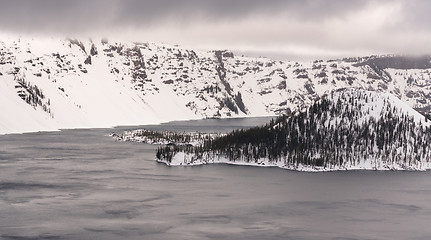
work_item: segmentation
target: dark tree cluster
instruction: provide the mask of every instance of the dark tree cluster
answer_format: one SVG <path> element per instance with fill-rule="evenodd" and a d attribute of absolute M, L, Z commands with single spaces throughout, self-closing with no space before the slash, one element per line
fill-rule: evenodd
<path fill-rule="evenodd" d="M 171 146 L 180 145 L 185 145 L 189 146 L 191 143 L 198 142 L 202 142 L 216 136 L 220 136 L 220 134 L 211 133 L 189 132 L 183 132 L 161 131 L 154 131 L 146 129 L 137 129 L 139 130 L 127 131 L 123 132 L 125 133 L 119 134 L 114 133 L 110 135 L 120 141 L 142 142 L 152 144 L 166 144 Z"/>
<path fill-rule="evenodd" d="M 38 106 L 42 107 L 43 110 L 48 113 L 51 113 L 50 107 L 50 100 L 46 98 L 41 89 L 34 85 L 26 81 L 22 78 L 16 77 L 15 80 L 18 84 L 15 88 L 19 88 L 18 93 L 21 99 L 22 99 L 28 104 L 34 107 L 35 108 Z"/>

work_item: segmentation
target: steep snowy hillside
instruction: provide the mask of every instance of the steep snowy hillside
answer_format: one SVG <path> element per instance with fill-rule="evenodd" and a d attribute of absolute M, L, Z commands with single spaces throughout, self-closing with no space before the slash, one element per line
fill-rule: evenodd
<path fill-rule="evenodd" d="M 45 38 L 22 38 L 1 35 L 0 40 L 0 116 L 0 133 L 23 132 L 64 128 L 105 127 L 117 125 L 136 125 L 174 120 L 244 116 L 265 116 L 285 113 L 311 103 L 320 96 L 335 88 L 350 87 L 389 92 L 406 102 L 412 107 L 428 113 L 431 99 L 431 80 L 429 59 L 425 59 L 425 64 L 390 64 L 375 57 L 334 61 L 317 61 L 306 63 L 273 61 L 268 59 L 236 56 L 228 51 L 196 51 L 175 46 L 148 43 L 114 42 L 105 39 L 91 40 Z"/>
<path fill-rule="evenodd" d="M 167 146 L 158 150 L 157 157 L 160 161 L 170 165 L 197 165 L 211 163 L 225 163 L 251 165 L 274 166 L 288 169 L 310 171 L 321 171 L 351 169 L 364 169 L 391 170 L 395 169 L 414 170 L 424 170 L 430 168 L 431 149 L 429 145 L 431 141 L 431 124 L 420 114 L 392 95 L 354 89 L 341 89 L 332 92 L 303 110 L 295 113 L 289 117 L 281 117 L 265 126 L 243 131 L 235 131 L 225 136 L 205 141 L 203 145 L 197 147 Z"/>

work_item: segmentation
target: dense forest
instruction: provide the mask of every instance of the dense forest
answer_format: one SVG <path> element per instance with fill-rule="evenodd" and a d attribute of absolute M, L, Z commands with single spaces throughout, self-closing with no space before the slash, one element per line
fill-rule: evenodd
<path fill-rule="evenodd" d="M 274 164 L 293 169 L 300 165 L 328 169 L 353 168 L 357 166 L 373 169 L 391 168 L 414 169 L 423 169 L 430 159 L 430 149 L 431 137 L 429 125 L 426 119 L 404 105 L 401 101 L 390 95 L 366 91 L 350 90 L 337 90 L 323 97 L 310 106 L 289 116 L 282 116 L 261 127 L 257 127 L 246 130 L 237 130 L 218 138 L 205 140 L 202 145 L 193 147 L 189 146 L 167 146 L 159 148 L 157 152 L 157 159 L 171 163 L 174 155 L 180 152 L 185 153 L 183 164 L 192 164 L 196 161 L 207 163 L 223 161 L 235 162 L 254 163 L 264 160 Z"/>
<path fill-rule="evenodd" d="M 110 136 L 114 137 L 117 141 L 138 142 L 152 144 L 164 144 L 172 146 L 175 145 L 197 145 L 201 144 L 206 140 L 211 139 L 222 136 L 224 134 L 216 133 L 187 132 L 156 131 L 145 129 L 136 129 L 138 130 L 126 131 L 121 134 L 113 133 Z"/>

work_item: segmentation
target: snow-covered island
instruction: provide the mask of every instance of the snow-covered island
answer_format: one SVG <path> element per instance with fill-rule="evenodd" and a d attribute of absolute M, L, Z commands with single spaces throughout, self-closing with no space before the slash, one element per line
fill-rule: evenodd
<path fill-rule="evenodd" d="M 431 134 L 430 123 L 425 117 L 391 94 L 353 89 L 341 89 L 332 92 L 304 109 L 289 116 L 282 116 L 262 127 L 258 127 L 246 130 L 238 130 L 217 138 L 208 140 L 195 147 L 185 146 L 168 146 L 160 147 L 157 152 L 157 160 L 170 166 L 190 166 L 215 163 L 223 163 L 239 165 L 264 166 L 271 166 L 300 171 L 366 170 L 400 170 L 423 171 L 431 168 L 430 160 L 431 156 Z"/>

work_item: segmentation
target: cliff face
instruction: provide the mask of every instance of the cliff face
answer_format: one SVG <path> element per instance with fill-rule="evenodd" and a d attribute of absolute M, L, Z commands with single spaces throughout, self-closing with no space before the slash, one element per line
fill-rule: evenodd
<path fill-rule="evenodd" d="M 334 89 L 346 87 L 391 93 L 416 109 L 428 113 L 431 94 L 431 81 L 428 58 L 414 59 L 398 57 L 373 57 L 337 60 L 338 61 L 284 62 L 261 58 L 239 57 L 228 51 L 214 51 L 206 52 L 159 44 L 110 42 L 105 40 L 2 38 L 0 45 L 0 108 L 0 133 L 18 132 L 83 127 L 106 127 L 116 125 L 135 125 L 175 120 L 239 116 L 264 116 L 281 114 L 310 104 L 324 94 Z"/>

